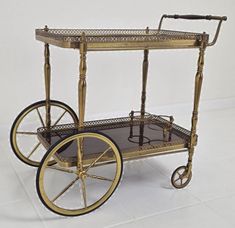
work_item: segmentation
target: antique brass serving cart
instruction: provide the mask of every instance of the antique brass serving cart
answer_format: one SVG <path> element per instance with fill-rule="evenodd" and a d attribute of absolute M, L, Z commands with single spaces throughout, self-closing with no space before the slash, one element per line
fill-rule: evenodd
<path fill-rule="evenodd" d="M 42 101 L 37 102 L 24 109 L 17 117 L 12 127 L 11 134 L 11 146 L 17 157 L 27 164 L 38 167 L 36 182 L 38 195 L 45 206 L 52 211 L 61 215 L 72 216 L 81 215 L 93 211 L 107 201 L 118 185 L 122 175 L 123 161 L 157 155 L 188 151 L 188 161 L 186 165 L 178 167 L 173 173 L 171 179 L 172 185 L 176 188 L 183 188 L 190 182 L 192 175 L 192 159 L 195 146 L 197 142 L 196 127 L 198 119 L 198 109 L 203 75 L 204 55 L 206 47 L 214 45 L 217 40 L 222 22 L 226 21 L 227 17 L 190 15 L 163 15 L 157 29 L 49 29 L 46 25 L 45 29 L 36 29 L 36 39 L 43 42 L 45 46 L 44 54 L 45 58 L 44 69 L 46 98 Z M 131 111 L 127 117 L 89 121 L 85 121 L 86 75 L 86 55 L 88 51 L 109 51 L 129 50 L 144 50 L 142 81 L 142 90 L 140 111 Z M 146 113 L 145 107 L 149 49 L 183 49 L 185 48 L 199 48 L 199 53 L 197 70 L 195 80 L 194 99 L 191 130 L 187 130 L 175 124 L 172 116 L 165 116 Z M 79 94 L 79 118 L 69 106 L 61 102 L 50 99 L 51 70 L 49 58 L 49 44 L 65 48 L 73 48 L 80 51 L 80 69 L 78 90 Z M 197 33 L 166 30 L 161 30 L 163 18 L 185 19 L 194 20 L 198 19 L 217 20 L 218 24 L 215 35 L 210 43 L 208 33 Z M 77 193 L 80 188 L 81 195 Z"/>

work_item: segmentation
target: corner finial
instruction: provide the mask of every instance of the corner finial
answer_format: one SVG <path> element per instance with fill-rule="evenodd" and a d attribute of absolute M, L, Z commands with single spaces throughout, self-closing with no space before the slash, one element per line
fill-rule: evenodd
<path fill-rule="evenodd" d="M 85 32 L 82 32 L 81 38 L 81 42 L 85 42 L 86 41 L 86 37 Z"/>
<path fill-rule="evenodd" d="M 49 29 L 47 25 L 45 25 L 44 30 L 45 31 L 47 32 Z"/>
<path fill-rule="evenodd" d="M 146 27 L 146 31 L 145 29 L 147 35 L 148 33 L 149 35 L 149 27 Z"/>

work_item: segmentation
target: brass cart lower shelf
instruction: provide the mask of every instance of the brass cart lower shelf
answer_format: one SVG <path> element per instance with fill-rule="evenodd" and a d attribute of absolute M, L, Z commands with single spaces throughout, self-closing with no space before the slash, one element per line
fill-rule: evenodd
<path fill-rule="evenodd" d="M 141 119 L 140 116 L 132 118 L 133 117 L 126 117 L 91 121 L 85 122 L 84 128 L 82 130 L 78 130 L 78 126 L 75 124 L 60 125 L 49 128 L 38 128 L 38 138 L 48 150 L 51 145 L 55 145 L 57 141 L 70 135 L 83 131 L 98 131 L 112 138 L 119 148 L 122 154 L 124 160 L 138 159 L 144 157 L 163 154 L 181 152 L 187 150 L 191 132 L 183 128 L 160 116 L 148 114 Z M 77 144 L 73 142 L 57 153 L 55 159 L 63 166 L 69 167 L 70 166 L 75 166 L 77 161 Z M 84 165 L 89 164 L 92 158 L 103 151 L 105 148 L 100 141 L 90 141 L 93 139 L 87 139 L 84 142 Z M 102 158 L 99 163 L 109 163 L 113 160 L 108 154 Z"/>

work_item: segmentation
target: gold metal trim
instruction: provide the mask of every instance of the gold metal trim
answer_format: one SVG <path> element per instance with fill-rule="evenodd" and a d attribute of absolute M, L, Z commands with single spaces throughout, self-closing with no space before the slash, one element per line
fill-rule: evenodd
<path fill-rule="evenodd" d="M 47 32 L 43 29 L 36 29 L 36 39 L 42 42 L 65 48 L 75 48 L 79 49 L 82 42 L 82 37 L 84 33 L 86 37 L 87 49 L 89 51 L 116 50 L 143 50 L 147 49 L 184 48 L 192 48 L 199 47 L 202 34 L 198 33 L 182 32 L 181 31 L 163 30 L 159 31 L 155 29 L 149 29 L 147 34 L 146 30 L 140 29 L 49 29 Z"/>
<path fill-rule="evenodd" d="M 168 120 L 162 117 L 151 114 L 146 114 L 144 119 L 141 118 L 141 115 L 134 118 L 130 117 L 117 118 L 102 120 L 84 122 L 84 127 L 80 130 L 85 131 L 98 131 L 108 129 L 130 126 L 131 121 L 134 126 L 141 123 L 145 124 L 152 123 L 157 123 L 163 127 L 169 130 L 173 133 L 179 136 L 182 140 L 171 142 L 164 142 L 161 146 L 153 145 L 143 145 L 140 147 L 137 145 L 130 149 L 121 151 L 123 156 L 123 160 L 129 160 L 156 155 L 172 153 L 173 150 L 187 150 L 190 139 L 190 131 L 187 130 L 173 123 L 172 116 Z M 59 134 L 63 135 L 70 134 L 69 132 L 76 132 L 79 126 L 72 124 L 66 125 L 60 125 L 53 127 L 49 130 L 51 134 Z M 76 159 L 70 158 L 70 160 L 64 160 L 58 153 L 55 157 L 55 159 L 61 166 L 65 167 L 76 166 Z M 44 136 L 49 129 L 44 128 L 40 128 L 38 131 L 38 136 L 40 140 L 45 147 L 49 149 L 50 143 L 46 140 Z M 83 158 L 83 163 L 90 159 L 90 157 Z M 107 158 L 107 163 L 110 163 L 110 158 Z M 101 163 L 105 163 L 102 160 Z"/>

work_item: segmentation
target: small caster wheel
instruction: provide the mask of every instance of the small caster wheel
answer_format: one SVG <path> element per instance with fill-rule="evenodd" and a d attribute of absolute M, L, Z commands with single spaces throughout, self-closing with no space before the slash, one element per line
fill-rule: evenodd
<path fill-rule="evenodd" d="M 173 173 L 171 178 L 171 182 L 174 187 L 178 189 L 179 189 L 183 188 L 187 186 L 191 180 L 192 176 L 192 174 L 191 170 L 189 174 L 187 174 L 187 167 L 185 166 L 181 166 L 177 168 Z"/>

